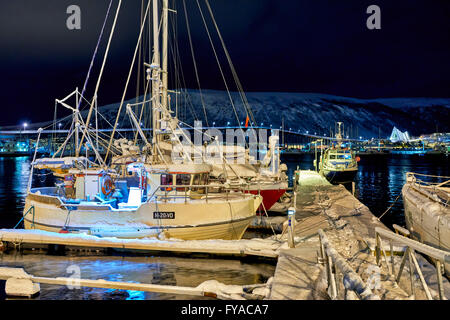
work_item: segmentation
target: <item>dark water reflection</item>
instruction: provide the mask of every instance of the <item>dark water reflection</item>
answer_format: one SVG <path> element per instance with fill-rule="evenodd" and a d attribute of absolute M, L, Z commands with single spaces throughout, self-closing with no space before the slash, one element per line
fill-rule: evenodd
<path fill-rule="evenodd" d="M 177 257 L 133 256 L 120 257 L 116 256 L 52 256 L 44 254 L 28 254 L 24 255 L 11 253 L 0 255 L 0 266 L 23 267 L 27 272 L 36 276 L 47 277 L 70 277 L 73 273 L 74 267 L 79 268 L 81 279 L 102 279 L 110 281 L 137 282 L 151 284 L 194 287 L 205 281 L 213 279 L 228 284 L 240 285 L 264 282 L 274 274 L 274 265 L 243 263 L 237 260 L 181 258 Z M 155 300 L 166 299 L 198 299 L 204 297 L 197 297 L 167 294 L 142 292 L 138 291 L 91 288 L 72 289 L 66 286 L 48 285 L 41 285 L 41 293 L 36 299 L 49 300 L 53 299 L 64 300 L 101 300 L 108 299 L 135 300 L 150 299 Z"/>
<path fill-rule="evenodd" d="M 394 223 L 404 225 L 403 203 L 400 193 L 403 186 L 406 180 L 405 177 L 406 172 L 413 172 L 432 175 L 450 176 L 449 164 L 450 158 L 444 155 L 431 155 L 427 156 L 409 155 L 362 155 L 356 179 L 356 195 L 359 200 L 368 207 L 376 216 L 380 216 L 395 202 L 392 208 L 382 219 L 382 222 L 389 227 Z M 314 154 L 306 154 L 297 157 L 294 161 L 292 158 L 284 160 L 288 167 L 288 173 L 291 178 L 298 165 L 302 170 L 313 169 Z M 346 186 L 350 191 L 352 186 Z M 399 195 L 400 197 L 395 201 Z"/>

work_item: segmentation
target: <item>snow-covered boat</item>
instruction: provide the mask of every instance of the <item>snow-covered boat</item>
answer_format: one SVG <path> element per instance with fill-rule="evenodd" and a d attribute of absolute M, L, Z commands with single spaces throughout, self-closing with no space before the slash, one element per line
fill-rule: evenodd
<path fill-rule="evenodd" d="M 111 236 L 127 238 L 138 238 L 154 236 L 187 239 L 240 239 L 261 205 L 262 196 L 244 193 L 241 186 L 229 188 L 226 183 L 214 184 L 209 181 L 212 169 L 206 162 L 195 163 L 186 151 L 181 151 L 182 163 L 172 161 L 174 140 L 180 141 L 174 134 L 180 127 L 178 118 L 172 115 L 168 85 L 168 40 L 169 0 L 163 0 L 163 7 L 159 8 L 159 1 L 149 1 L 143 13 L 139 37 L 128 80 L 133 72 L 137 51 L 142 44 L 144 29 L 148 33 L 153 49 L 148 52 L 149 63 L 142 63 L 146 70 L 144 101 L 132 105 L 127 104 L 126 109 L 134 129 L 135 140 L 115 139 L 116 130 L 128 87 L 127 83 L 109 141 L 99 135 L 98 122 L 97 94 L 103 72 L 103 64 L 91 103 L 85 96 L 90 69 L 82 93 L 76 90 L 63 99 L 55 101 L 73 112 L 71 128 L 66 139 L 50 159 L 37 159 L 33 159 L 24 211 L 24 224 L 27 229 L 33 228 L 57 232 L 83 232 L 100 236 Z M 62 180 L 53 187 L 32 188 L 33 168 L 50 170 Z M 145 107 L 152 107 L 146 116 L 151 115 L 152 136 L 150 141 L 142 129 L 142 118 Z M 74 141 L 75 156 L 57 158 L 58 154 L 62 155 L 70 140 Z M 105 53 L 105 63 L 120 8 L 119 3 Z M 87 117 L 83 118 L 80 112 L 80 103 L 87 100 L 90 107 Z M 80 155 L 83 146 L 95 153 L 94 161 Z M 76 107 L 70 106 L 69 100 L 75 98 Z M 106 152 L 104 159 L 99 152 L 102 146 Z M 145 26 L 153 24 L 152 31 Z M 95 118 L 95 128 L 91 123 Z"/>
<path fill-rule="evenodd" d="M 338 122 L 338 132 L 336 135 L 337 144 L 325 150 L 320 156 L 318 166 L 319 173 L 332 183 L 340 183 L 344 184 L 354 181 L 358 168 L 358 164 L 359 158 L 357 157 L 355 152 L 347 148 L 342 148 L 342 139 L 341 128 L 342 122 Z M 314 165 L 317 166 L 316 159 Z"/>
<path fill-rule="evenodd" d="M 404 206 L 404 213 L 407 227 L 413 238 L 425 244 L 444 250 L 450 251 L 450 177 L 434 176 L 408 172 L 406 175 L 406 182 L 402 189 L 403 202 Z M 450 275 L 450 264 L 447 260 L 445 267 L 447 275 Z"/>
<path fill-rule="evenodd" d="M 136 163 L 127 166 L 127 176 L 121 176 L 112 171 L 87 166 L 83 168 L 85 162 L 72 159 L 51 165 L 49 160 L 37 160 L 35 166 L 64 173 L 64 182 L 53 187 L 31 188 L 26 198 L 24 217 L 25 228 L 57 232 L 83 233 L 105 237 L 132 238 L 159 237 L 185 239 L 240 239 L 253 218 L 262 200 L 261 196 L 248 194 L 230 189 L 226 190 L 223 185 L 208 185 L 210 166 L 203 164 L 193 164 L 189 167 L 185 165 L 152 166 Z M 71 160 L 73 165 L 67 166 Z"/>

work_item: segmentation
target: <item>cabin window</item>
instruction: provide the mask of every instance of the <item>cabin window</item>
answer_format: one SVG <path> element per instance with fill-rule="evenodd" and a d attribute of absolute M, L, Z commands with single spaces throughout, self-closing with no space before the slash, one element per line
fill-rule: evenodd
<path fill-rule="evenodd" d="M 184 192 L 187 189 L 183 187 L 181 188 L 178 186 L 189 186 L 191 181 L 191 175 L 189 174 L 177 174 L 176 177 L 176 183 L 177 187 L 176 190 Z"/>
<path fill-rule="evenodd" d="M 207 183 L 208 174 L 207 173 L 204 173 L 200 174 L 195 174 L 194 176 L 193 185 L 206 185 Z M 192 191 L 196 191 L 202 193 L 206 192 L 205 191 L 205 187 L 199 187 L 195 188 L 192 188 Z"/>
<path fill-rule="evenodd" d="M 201 178 L 200 174 L 195 174 L 194 177 L 193 181 L 193 185 L 200 185 Z"/>
<path fill-rule="evenodd" d="M 203 185 L 207 185 L 208 183 L 208 175 L 207 173 L 203 173 L 202 175 L 201 173 L 201 184 Z"/>
<path fill-rule="evenodd" d="M 166 186 L 173 185 L 173 176 L 169 174 L 161 174 L 161 178 L 160 183 L 162 186 Z M 173 188 L 165 187 L 161 187 L 161 191 L 166 191 L 167 188 L 167 191 L 171 191 L 172 189 Z"/>
<path fill-rule="evenodd" d="M 329 159 L 336 159 L 336 155 L 331 155 L 330 154 Z"/>

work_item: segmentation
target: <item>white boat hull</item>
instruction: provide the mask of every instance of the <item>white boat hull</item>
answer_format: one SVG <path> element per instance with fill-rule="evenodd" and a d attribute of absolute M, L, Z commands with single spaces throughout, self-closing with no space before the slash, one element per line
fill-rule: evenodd
<path fill-rule="evenodd" d="M 228 200 L 222 199 L 203 199 L 179 200 L 163 202 L 150 202 L 142 204 L 137 210 L 112 210 L 104 206 L 95 209 L 79 207 L 75 210 L 68 205 L 62 208 L 60 201 L 57 197 L 33 194 L 29 193 L 26 199 L 24 214 L 32 207 L 35 208 L 27 214 L 24 220 L 25 229 L 39 229 L 54 232 L 59 232 L 63 229 L 69 232 L 91 234 L 105 237 L 132 238 L 158 237 L 173 238 L 188 240 L 213 239 L 225 239 L 230 240 L 241 239 L 246 229 L 255 215 L 262 200 L 261 196 L 249 195 L 232 195 Z M 154 219 L 154 213 L 168 214 L 169 218 Z"/>
<path fill-rule="evenodd" d="M 450 208 L 431 198 L 427 192 L 427 187 L 417 187 L 412 183 L 406 183 L 402 190 L 405 218 L 407 227 L 413 238 L 423 243 L 442 250 L 450 251 Z M 445 266 L 446 274 L 450 276 L 450 264 L 446 261 Z"/>

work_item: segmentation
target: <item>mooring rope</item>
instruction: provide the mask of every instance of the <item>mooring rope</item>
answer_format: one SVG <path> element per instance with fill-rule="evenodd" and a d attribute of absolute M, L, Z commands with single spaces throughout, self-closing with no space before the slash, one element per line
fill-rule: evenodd
<path fill-rule="evenodd" d="M 394 201 L 384 213 L 377 218 L 378 220 L 379 222 L 383 216 L 390 211 L 395 204 L 398 200 L 402 194 L 402 193 L 401 191 Z"/>

